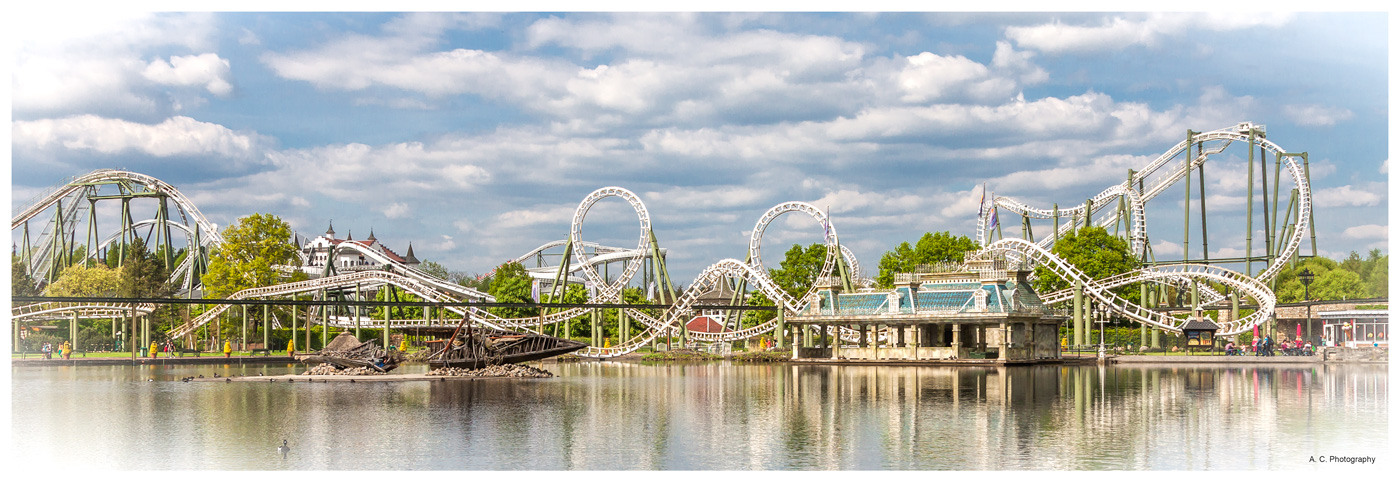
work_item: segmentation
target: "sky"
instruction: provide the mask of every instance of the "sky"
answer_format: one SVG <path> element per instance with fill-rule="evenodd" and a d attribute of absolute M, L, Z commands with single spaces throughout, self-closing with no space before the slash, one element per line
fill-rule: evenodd
<path fill-rule="evenodd" d="M 753 225 L 769 208 L 789 200 L 823 207 L 870 277 L 884 252 L 933 230 L 974 236 L 980 186 L 1038 207 L 1076 204 L 1116 183 L 1183 139 L 1187 130 L 1211 131 L 1246 121 L 1266 125 L 1269 139 L 1290 151 L 1309 152 L 1319 254 L 1339 259 L 1350 251 L 1388 250 L 1388 56 L 1386 13 L 633 13 L 79 13 L 55 10 L 13 25 L 11 39 L 11 203 L 14 210 L 64 179 L 102 168 L 124 168 L 171 182 L 221 228 L 250 213 L 275 213 L 302 235 L 322 234 L 332 220 L 339 236 L 370 234 L 402 254 L 410 242 L 418 258 L 479 274 L 544 243 L 566 238 L 578 202 L 598 187 L 621 186 L 641 196 L 675 281 L 684 282 L 722 258 L 744 259 Z M 1237 147 L 1211 160 L 1205 178 L 1212 257 L 1239 256 L 1244 252 L 1245 150 Z M 1149 234 L 1158 260 L 1181 257 L 1183 188 L 1172 188 L 1148 205 Z M 599 202 L 585 219 L 584 239 L 624 248 L 637 245 L 637 221 L 629 205 L 615 198 Z M 788 214 L 764 233 L 765 263 L 775 268 L 787 246 L 820 242 L 823 228 L 810 218 Z M 1019 218 L 1002 215 L 1008 229 L 1019 234 Z M 1255 251 L 1262 251 L 1262 227 L 1256 225 Z"/>

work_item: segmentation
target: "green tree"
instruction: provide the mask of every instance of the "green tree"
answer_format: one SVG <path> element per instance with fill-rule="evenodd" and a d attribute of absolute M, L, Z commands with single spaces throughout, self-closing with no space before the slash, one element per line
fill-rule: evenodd
<path fill-rule="evenodd" d="M 877 286 L 888 288 L 892 287 L 895 273 L 915 271 L 919 265 L 943 262 L 963 262 L 966 253 L 979 248 L 974 241 L 966 236 L 953 236 L 947 231 L 935 233 L 926 233 L 912 246 L 907 242 L 903 242 L 892 251 L 887 251 L 881 258 L 879 265 L 879 273 L 875 279 Z"/>
<path fill-rule="evenodd" d="M 280 278 L 272 268 L 273 264 L 290 264 L 295 259 L 296 249 L 289 241 L 291 230 L 288 224 L 276 216 L 269 214 L 254 214 L 240 219 L 237 223 L 225 229 L 223 233 L 224 242 L 211 255 L 209 271 L 201 277 L 208 297 L 222 298 L 240 290 L 276 284 Z"/>
<path fill-rule="evenodd" d="M 1052 249 L 1053 253 L 1073 265 L 1092 279 L 1101 279 L 1128 272 L 1138 268 L 1139 262 L 1131 253 L 1127 240 L 1109 234 L 1104 228 L 1091 226 L 1082 228 L 1061 238 Z M 1043 293 L 1064 289 L 1072 287 L 1068 282 L 1044 266 L 1036 267 L 1037 278 L 1034 284 L 1037 291 Z M 1136 301 L 1139 296 L 1137 284 L 1117 288 L 1115 292 L 1129 301 Z"/>
<path fill-rule="evenodd" d="M 419 264 L 417 268 L 422 271 L 433 276 L 443 280 L 450 280 L 451 276 L 451 272 L 444 266 L 436 262 L 424 260 Z"/>
<path fill-rule="evenodd" d="M 109 268 L 101 265 L 90 267 L 75 265 L 64 270 L 62 274 L 52 283 L 47 286 L 44 291 L 44 296 L 69 297 L 116 297 L 123 287 L 123 277 L 121 271 Z"/>
<path fill-rule="evenodd" d="M 12 274 L 11 278 L 12 284 L 12 296 L 16 297 L 21 296 L 35 296 L 40 293 L 33 282 L 26 273 L 27 269 L 20 256 L 16 255 L 12 255 Z"/>
<path fill-rule="evenodd" d="M 496 270 L 488 292 L 500 303 L 533 303 L 531 288 L 531 279 L 523 266 L 516 262 L 509 262 L 499 266 Z M 536 316 L 538 312 L 535 308 L 493 308 L 491 311 L 502 317 L 513 318 Z"/>
<path fill-rule="evenodd" d="M 769 269 L 770 277 L 792 297 L 801 297 L 809 290 L 820 276 L 834 276 L 838 271 L 834 264 L 829 272 L 821 274 L 828 248 L 825 244 L 815 243 L 805 248 L 799 245 L 795 244 L 787 251 L 779 269 Z"/>
<path fill-rule="evenodd" d="M 163 261 L 147 250 L 144 241 L 140 238 L 136 238 L 130 245 L 127 251 L 127 256 L 120 269 L 122 285 L 118 293 L 121 297 L 146 298 L 169 297 L 174 291 L 168 282 L 169 273 L 165 266 Z"/>

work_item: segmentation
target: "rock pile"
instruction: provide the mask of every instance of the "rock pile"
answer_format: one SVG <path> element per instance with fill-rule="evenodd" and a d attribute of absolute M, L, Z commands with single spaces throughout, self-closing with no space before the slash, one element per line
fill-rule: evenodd
<path fill-rule="evenodd" d="M 349 368 L 342 370 L 329 363 L 322 363 L 302 373 L 302 375 L 383 375 L 384 373 L 365 367 L 361 367 Z"/>
<path fill-rule="evenodd" d="M 554 376 L 551 372 L 523 365 L 511 364 L 503 364 L 501 365 L 493 365 L 473 370 L 461 368 L 447 367 L 440 368 L 429 371 L 424 375 L 431 376 L 476 377 L 504 377 L 527 378 L 548 378 Z"/>

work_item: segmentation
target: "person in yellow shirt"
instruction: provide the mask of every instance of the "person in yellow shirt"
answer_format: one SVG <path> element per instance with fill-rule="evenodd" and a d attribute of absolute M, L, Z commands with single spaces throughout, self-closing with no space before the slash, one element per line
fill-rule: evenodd
<path fill-rule="evenodd" d="M 295 340 L 293 339 L 289 341 L 287 347 L 288 356 L 295 356 Z"/>
<path fill-rule="evenodd" d="M 232 350 L 231 342 L 230 341 L 226 341 L 224 345 L 223 351 L 227 359 L 231 356 Z"/>

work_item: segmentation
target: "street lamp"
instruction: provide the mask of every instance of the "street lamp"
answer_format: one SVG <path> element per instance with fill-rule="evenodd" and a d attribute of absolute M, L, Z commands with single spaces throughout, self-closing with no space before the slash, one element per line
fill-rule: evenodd
<path fill-rule="evenodd" d="M 1306 322 L 1307 326 L 1307 337 L 1309 342 L 1312 342 L 1311 325 L 1311 306 L 1308 288 L 1314 278 L 1314 274 L 1305 268 L 1298 276 L 1305 289 L 1304 301 L 1307 312 Z"/>

